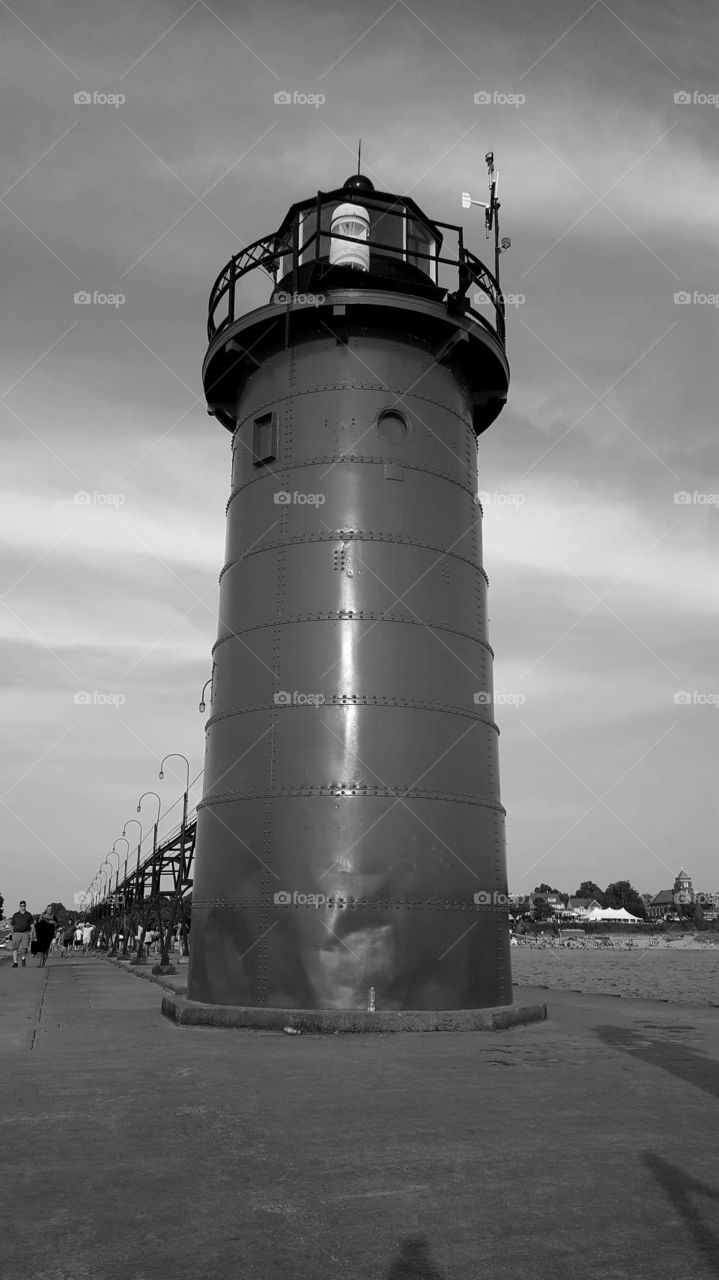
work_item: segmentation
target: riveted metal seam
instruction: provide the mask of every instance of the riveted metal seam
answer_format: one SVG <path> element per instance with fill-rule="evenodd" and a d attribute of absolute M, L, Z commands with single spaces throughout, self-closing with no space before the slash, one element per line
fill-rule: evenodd
<path fill-rule="evenodd" d="M 390 387 L 385 384 L 365 383 L 344 380 L 343 382 L 319 385 L 298 390 L 293 389 L 285 395 L 273 397 L 264 402 L 258 402 L 242 421 L 237 423 L 236 431 L 239 431 L 265 409 L 305 395 L 320 394 L 330 391 L 374 390 L 382 394 L 400 396 L 402 406 L 412 412 L 405 400 L 413 399 L 439 407 L 445 413 L 456 419 L 463 426 L 474 432 L 473 424 L 467 418 L 444 402 L 411 390 Z"/>
<path fill-rule="evenodd" d="M 490 728 L 499 734 L 499 728 L 494 721 L 481 713 L 466 707 L 440 703 L 427 700 L 365 695 L 328 695 L 316 708 L 334 706 L 339 708 L 357 706 L 381 707 L 432 711 L 469 718 Z M 301 710 L 309 704 L 277 703 L 266 701 L 230 707 L 210 717 L 207 722 L 206 729 L 225 719 L 257 712 L 278 711 L 284 714 L 292 710 Z"/>
<path fill-rule="evenodd" d="M 408 471 L 415 471 L 434 476 L 461 489 L 475 500 L 476 496 L 475 488 L 444 471 L 409 461 L 404 458 L 389 457 L 380 455 L 326 455 L 307 459 L 300 459 L 278 464 L 274 470 L 265 467 L 251 478 L 232 490 L 226 504 L 225 515 L 229 512 L 230 505 L 237 496 L 250 486 L 267 479 L 281 480 L 284 473 L 304 467 L 315 466 L 336 466 L 345 464 L 356 465 L 360 464 L 375 465 L 383 465 L 387 463 L 396 463 Z"/>
<path fill-rule="evenodd" d="M 389 798 L 397 800 L 430 800 L 464 804 L 490 809 L 506 817 L 506 811 L 500 803 L 490 797 L 474 795 L 470 793 L 457 793 L 434 789 L 355 786 L 331 783 L 326 785 L 307 787 L 257 787 L 225 792 L 207 796 L 197 805 L 197 810 L 222 804 L 262 799 L 343 797 L 350 798 Z"/>
<path fill-rule="evenodd" d="M 413 547 L 431 552 L 446 557 L 459 560 L 478 572 L 489 587 L 489 579 L 483 567 L 477 564 L 476 560 L 447 548 L 438 547 L 403 535 L 395 535 L 354 530 L 340 530 L 304 535 L 295 535 L 288 538 L 260 545 L 255 545 L 241 556 L 227 562 L 223 567 L 219 576 L 220 581 L 228 570 L 251 556 L 289 546 L 299 546 L 311 543 L 322 543 L 342 541 L 352 541 L 375 542 Z"/>
<path fill-rule="evenodd" d="M 291 616 L 254 624 L 244 628 L 229 631 L 215 642 L 211 650 L 212 657 L 221 645 L 234 638 L 238 639 L 251 632 L 276 626 L 310 622 L 339 621 L 400 623 L 421 626 L 428 630 L 444 631 L 463 637 L 484 648 L 494 657 L 494 651 L 487 641 L 459 628 L 441 622 L 413 617 L 404 617 L 386 613 L 381 615 L 365 611 L 336 611 L 334 612 Z"/>

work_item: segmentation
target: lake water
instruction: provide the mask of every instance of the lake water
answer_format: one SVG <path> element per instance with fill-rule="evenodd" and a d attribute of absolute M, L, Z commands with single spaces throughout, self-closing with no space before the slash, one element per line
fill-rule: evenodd
<path fill-rule="evenodd" d="M 593 993 L 719 1005 L 719 949 L 672 949 L 646 948 L 634 950 L 554 948 L 544 949 L 521 946 L 511 948 L 512 980 L 522 986 L 540 986 Z"/>

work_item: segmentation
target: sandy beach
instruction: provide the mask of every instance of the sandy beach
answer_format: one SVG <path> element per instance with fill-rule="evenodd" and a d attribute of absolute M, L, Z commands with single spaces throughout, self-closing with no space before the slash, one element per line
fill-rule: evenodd
<path fill-rule="evenodd" d="M 719 935 L 715 933 L 697 934 L 683 934 L 675 937 L 663 935 L 639 935 L 635 936 L 603 934 L 592 935 L 587 933 L 582 937 L 567 938 L 566 931 L 562 931 L 560 939 L 550 935 L 541 936 L 537 938 L 518 936 L 517 941 L 519 947 L 538 948 L 556 947 L 568 941 L 572 947 L 591 949 L 601 949 L 606 948 L 631 950 L 644 948 L 666 950 L 719 950 Z"/>

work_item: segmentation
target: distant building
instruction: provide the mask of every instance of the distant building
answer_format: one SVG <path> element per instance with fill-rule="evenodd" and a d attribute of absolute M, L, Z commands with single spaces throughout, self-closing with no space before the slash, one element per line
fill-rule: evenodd
<path fill-rule="evenodd" d="M 675 879 L 674 886 L 675 901 L 679 905 L 687 905 L 694 902 L 694 892 L 691 877 L 687 875 L 682 867 Z"/>
<path fill-rule="evenodd" d="M 708 923 L 716 921 L 719 917 L 719 911 L 717 910 L 718 902 L 716 893 L 711 893 L 697 892 L 695 895 L 695 902 L 699 904 L 701 908 L 701 918 Z"/>
<path fill-rule="evenodd" d="M 660 891 L 651 901 L 647 909 L 650 919 L 663 919 L 668 915 L 679 914 L 695 901 L 695 895 L 691 878 L 682 867 L 675 879 L 673 889 Z"/>
<path fill-rule="evenodd" d="M 665 918 L 669 914 L 674 914 L 676 910 L 676 904 L 674 900 L 674 890 L 662 890 L 652 899 L 647 909 L 648 917 L 653 920 L 660 920 Z"/>
<path fill-rule="evenodd" d="M 581 897 L 570 897 L 568 900 L 568 909 L 575 910 L 589 911 L 597 908 L 601 908 L 601 904 L 595 898 Z"/>
<path fill-rule="evenodd" d="M 542 906 L 546 906 L 555 911 L 564 909 L 566 899 L 560 894 L 556 892 L 534 892 L 529 896 L 531 899 L 531 907 L 536 908 Z"/>

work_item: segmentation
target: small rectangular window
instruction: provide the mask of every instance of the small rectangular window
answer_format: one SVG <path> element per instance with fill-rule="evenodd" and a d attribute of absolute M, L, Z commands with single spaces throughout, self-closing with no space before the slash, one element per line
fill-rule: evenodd
<path fill-rule="evenodd" d="M 253 462 L 255 466 L 276 460 L 278 452 L 278 429 L 277 418 L 275 414 L 270 413 L 255 419 L 253 426 Z"/>

